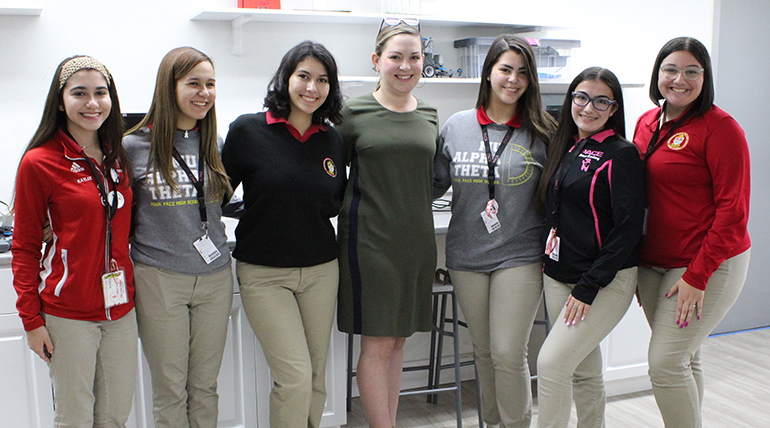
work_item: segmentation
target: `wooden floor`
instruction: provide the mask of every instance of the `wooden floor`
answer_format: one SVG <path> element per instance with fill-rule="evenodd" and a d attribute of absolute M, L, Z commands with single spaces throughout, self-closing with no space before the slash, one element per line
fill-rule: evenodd
<path fill-rule="evenodd" d="M 703 359 L 706 381 L 703 409 L 703 428 L 715 428 L 770 427 L 770 328 L 708 338 L 703 347 Z M 663 424 L 651 391 L 608 398 L 606 410 L 606 428 L 663 428 Z M 443 393 L 438 404 L 428 404 L 424 396 L 402 397 L 399 408 L 398 428 L 419 427 L 456 427 L 454 393 Z M 463 428 L 479 427 L 476 405 L 474 381 L 463 382 Z M 356 398 L 348 415 L 348 427 L 367 427 L 360 400 Z M 536 397 L 533 411 L 532 428 L 537 425 Z M 576 427 L 574 405 L 570 427 Z"/>

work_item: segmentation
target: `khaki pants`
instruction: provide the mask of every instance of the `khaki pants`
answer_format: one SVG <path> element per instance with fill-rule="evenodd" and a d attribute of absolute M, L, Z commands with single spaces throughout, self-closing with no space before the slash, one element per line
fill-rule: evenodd
<path fill-rule="evenodd" d="M 326 362 L 336 304 L 339 276 L 337 259 L 320 265 L 302 268 L 279 268 L 254 265 L 238 261 L 236 266 L 242 302 L 251 326 L 264 352 L 274 383 L 270 396 L 270 427 L 275 428 L 286 428 L 319 427 L 326 400 Z"/>
<path fill-rule="evenodd" d="M 637 278 L 637 267 L 619 270 L 612 282 L 599 291 L 585 319 L 570 326 L 564 325 L 565 305 L 574 285 L 560 282 L 543 274 L 546 300 L 550 313 L 552 328 L 541 349 L 538 358 L 538 428 L 566 428 L 569 422 L 571 402 L 574 397 L 579 427 L 584 428 L 604 428 L 605 393 L 602 369 L 603 362 L 599 345 L 623 317 L 628 309 L 635 293 Z"/>
<path fill-rule="evenodd" d="M 54 428 L 105 428 L 124 427 L 131 410 L 136 378 L 138 340 L 135 311 L 131 311 L 118 320 L 97 322 L 74 320 L 45 314 L 47 329 L 54 346 L 53 355 L 49 364 L 50 375 L 53 383 L 55 412 Z"/>
<path fill-rule="evenodd" d="M 140 264 L 135 264 L 136 307 L 140 338 L 151 371 L 153 390 L 153 410 L 156 428 L 204 427 L 213 428 L 217 426 L 218 407 L 217 381 L 225 345 L 233 295 L 233 276 L 229 267 L 208 275 L 198 276 L 164 270 Z"/>
<path fill-rule="evenodd" d="M 482 415 L 485 423 L 507 428 L 529 427 L 531 418 L 531 386 L 529 366 L 527 361 L 528 343 L 532 327 L 542 296 L 542 262 L 524 266 L 502 269 L 489 273 L 480 273 L 450 270 L 450 274 L 456 295 L 472 339 L 482 394 Z"/>
<path fill-rule="evenodd" d="M 666 428 L 701 428 L 701 413 L 704 385 L 700 348 L 703 342 L 724 317 L 737 299 L 746 279 L 750 256 L 750 249 L 743 253 L 724 261 L 708 281 L 700 321 L 694 315 L 687 327 L 681 328 L 675 323 L 676 317 L 677 293 L 668 298 L 664 297 L 673 284 L 681 278 L 687 268 L 667 269 L 640 267 L 639 272 L 639 291 L 644 311 L 652 330 L 652 335 L 649 348 L 649 371 L 654 394 Z"/>

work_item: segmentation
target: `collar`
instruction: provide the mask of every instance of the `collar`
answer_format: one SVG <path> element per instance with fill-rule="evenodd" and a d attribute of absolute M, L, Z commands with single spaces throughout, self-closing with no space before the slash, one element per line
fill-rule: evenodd
<path fill-rule="evenodd" d="M 314 134 L 318 132 L 325 131 L 329 128 L 325 125 L 313 124 L 308 128 L 304 135 L 301 135 L 297 129 L 285 118 L 275 117 L 269 109 L 265 112 L 267 124 L 271 125 L 279 123 L 284 123 L 286 127 L 289 131 L 299 142 L 304 143 Z"/>
<path fill-rule="evenodd" d="M 62 145 L 64 149 L 64 153 L 65 157 L 72 160 L 79 159 L 85 159 L 86 155 L 83 148 L 77 144 L 77 142 L 72 139 L 63 128 L 59 128 L 56 133 L 55 137 Z"/>
<path fill-rule="evenodd" d="M 587 137 L 597 142 L 601 143 L 608 138 L 614 135 L 615 135 L 615 131 L 612 129 L 606 129 L 604 130 Z M 576 142 L 580 141 L 580 140 L 576 134 L 575 139 Z"/>
<path fill-rule="evenodd" d="M 663 113 L 665 106 L 666 100 L 664 99 L 660 101 L 660 107 L 658 107 L 657 111 L 650 119 L 648 125 L 653 133 L 658 128 L 662 129 L 665 126 L 673 123 L 683 116 L 688 113 L 690 109 L 694 108 L 693 103 L 691 103 L 679 118 L 671 120 L 665 120 L 665 117 Z M 688 120 L 692 119 L 692 116 Z"/>
<path fill-rule="evenodd" d="M 477 119 L 480 125 L 488 125 L 495 123 L 486 114 L 484 106 L 482 106 L 477 109 Z M 522 123 L 522 119 L 520 113 L 521 109 L 517 109 L 516 113 L 514 115 L 505 125 L 515 128 L 521 127 Z"/>

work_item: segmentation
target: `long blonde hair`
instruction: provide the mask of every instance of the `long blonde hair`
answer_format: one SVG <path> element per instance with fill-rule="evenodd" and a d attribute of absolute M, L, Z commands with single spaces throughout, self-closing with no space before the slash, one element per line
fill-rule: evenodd
<path fill-rule="evenodd" d="M 177 190 L 177 183 L 174 178 L 173 157 L 174 141 L 179 113 L 176 90 L 177 81 L 185 76 L 198 64 L 205 61 L 213 65 L 212 59 L 205 54 L 191 47 L 179 47 L 168 52 L 161 62 L 158 70 L 154 95 L 149 111 L 138 125 L 127 132 L 127 135 L 137 133 L 141 129 L 151 126 L 150 151 L 148 166 L 157 171 L 173 190 Z M 212 106 L 205 118 L 198 121 L 201 134 L 201 159 L 198 165 L 208 165 L 209 187 L 213 197 L 227 198 L 233 193 L 218 150 L 215 106 Z"/>

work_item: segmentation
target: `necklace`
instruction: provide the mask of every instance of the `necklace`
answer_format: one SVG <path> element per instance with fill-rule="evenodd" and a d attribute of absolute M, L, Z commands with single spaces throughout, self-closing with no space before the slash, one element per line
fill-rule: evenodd
<path fill-rule="evenodd" d="M 78 144 L 81 148 L 85 150 L 86 149 L 94 146 L 98 143 L 92 143 L 92 144 L 84 146 Z"/>

